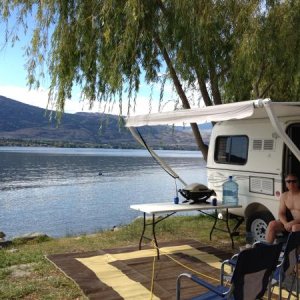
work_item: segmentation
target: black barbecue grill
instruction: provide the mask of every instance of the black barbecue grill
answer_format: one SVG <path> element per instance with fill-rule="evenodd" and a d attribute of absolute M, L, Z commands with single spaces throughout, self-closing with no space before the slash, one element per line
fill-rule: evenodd
<path fill-rule="evenodd" d="M 206 203 L 206 200 L 210 198 L 211 196 L 216 195 L 215 191 L 213 190 L 208 189 L 205 185 L 197 183 L 193 183 L 188 185 L 183 188 L 178 190 L 179 192 L 186 200 L 183 201 L 183 203 L 189 202 L 191 204 L 202 203 Z"/>

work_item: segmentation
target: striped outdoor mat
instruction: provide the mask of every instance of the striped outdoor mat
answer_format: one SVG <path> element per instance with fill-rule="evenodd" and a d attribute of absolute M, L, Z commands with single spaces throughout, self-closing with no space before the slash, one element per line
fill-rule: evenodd
<path fill-rule="evenodd" d="M 200 273 L 199 276 L 214 284 L 218 283 L 221 262 L 225 259 L 230 257 L 233 253 L 229 253 L 210 247 L 206 246 L 194 240 L 184 240 L 180 241 L 160 243 L 160 259 L 153 262 L 157 251 L 150 246 L 144 246 L 142 250 L 138 250 L 137 246 L 113 249 L 108 249 L 83 253 L 54 254 L 46 257 L 78 285 L 86 296 L 90 299 L 103 299 L 107 300 L 116 299 L 167 299 L 165 300 L 175 299 L 176 281 L 178 275 L 183 272 L 192 272 L 190 268 Z M 182 299 L 188 298 L 204 291 L 201 287 L 188 280 L 182 280 Z M 152 284 L 152 275 L 154 265 L 154 280 Z"/>

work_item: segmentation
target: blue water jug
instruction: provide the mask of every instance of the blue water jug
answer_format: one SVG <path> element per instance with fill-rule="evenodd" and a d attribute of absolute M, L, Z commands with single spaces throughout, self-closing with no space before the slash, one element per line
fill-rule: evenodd
<path fill-rule="evenodd" d="M 232 176 L 229 176 L 229 179 L 225 182 L 223 184 L 223 198 L 222 200 L 223 204 L 238 204 L 238 184 L 233 180 Z"/>

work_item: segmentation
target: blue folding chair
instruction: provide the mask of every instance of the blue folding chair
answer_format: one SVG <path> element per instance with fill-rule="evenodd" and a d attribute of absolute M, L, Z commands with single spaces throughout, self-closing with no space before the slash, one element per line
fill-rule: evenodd
<path fill-rule="evenodd" d="M 271 283 L 271 287 L 278 286 L 279 288 L 279 299 L 282 300 L 282 290 L 285 289 L 289 292 L 288 300 L 292 294 L 299 300 L 298 274 L 298 266 L 299 258 L 298 247 L 300 247 L 300 231 L 298 232 L 291 232 L 288 236 L 287 240 L 283 247 L 283 252 L 279 259 L 279 263 L 274 273 Z M 288 284 L 286 279 L 290 277 L 292 279 L 290 284 Z M 292 291 L 295 284 L 295 293 Z M 269 299 L 272 297 L 269 295 Z"/>
<path fill-rule="evenodd" d="M 244 250 L 238 254 L 236 262 L 231 279 L 231 286 L 226 286 L 222 285 L 216 286 L 205 281 L 192 274 L 186 273 L 180 274 L 177 279 L 176 290 L 176 299 L 180 300 L 181 294 L 181 282 L 182 278 L 188 278 L 194 282 L 204 287 L 209 291 L 191 298 L 194 300 L 210 300 L 223 299 L 246 300 L 253 300 L 262 298 L 265 293 L 270 282 L 271 276 L 277 265 L 282 246 L 279 244 L 269 245 L 264 243 L 262 247 L 249 248 Z"/>
<path fill-rule="evenodd" d="M 221 265 L 220 276 L 220 281 L 221 285 L 224 285 L 224 281 L 229 282 L 230 282 L 232 277 L 233 271 L 236 265 L 238 256 L 240 254 L 235 254 L 230 258 L 228 259 L 223 261 Z M 263 246 L 268 245 L 270 244 L 260 241 L 258 241 L 248 247 L 251 248 L 259 247 Z M 230 267 L 231 269 L 231 271 L 229 273 L 225 272 L 225 267 L 226 265 Z"/>

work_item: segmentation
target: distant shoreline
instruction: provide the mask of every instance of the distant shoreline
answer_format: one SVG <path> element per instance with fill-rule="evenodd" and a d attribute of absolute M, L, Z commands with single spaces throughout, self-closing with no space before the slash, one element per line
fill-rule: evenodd
<path fill-rule="evenodd" d="M 14 139 L 10 139 L 0 138 L 0 146 L 5 147 L 15 147 L 13 146 L 22 147 L 45 147 L 68 148 L 94 148 L 99 149 L 97 148 L 108 149 L 146 149 L 136 143 L 132 144 L 123 144 L 117 145 L 105 144 L 83 143 L 79 143 L 64 141 L 39 140 L 30 140 Z M 179 145 L 173 146 L 168 145 L 164 146 L 159 146 L 159 150 L 178 150 L 195 151 L 199 149 L 193 145 L 189 147 L 183 146 L 177 146 Z M 155 150 L 155 146 L 153 149 Z"/>

